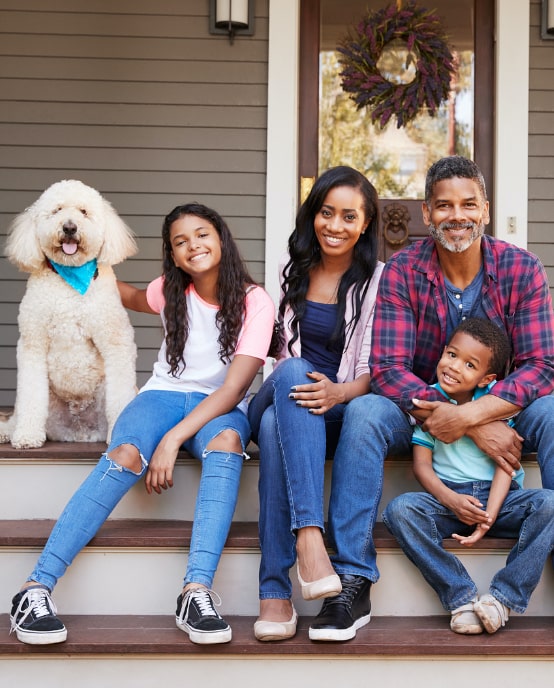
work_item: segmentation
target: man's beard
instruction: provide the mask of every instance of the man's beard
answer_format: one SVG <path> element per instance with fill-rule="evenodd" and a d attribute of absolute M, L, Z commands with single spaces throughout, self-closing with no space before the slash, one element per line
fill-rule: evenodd
<path fill-rule="evenodd" d="M 479 238 L 484 234 L 485 226 L 483 223 L 479 224 L 472 222 L 459 223 L 443 222 L 437 227 L 433 224 L 429 224 L 429 231 L 431 236 L 445 249 L 453 253 L 461 253 L 467 250 L 473 244 L 475 240 Z M 466 238 L 454 237 L 448 238 L 445 231 L 449 229 L 472 229 L 470 236 Z"/>

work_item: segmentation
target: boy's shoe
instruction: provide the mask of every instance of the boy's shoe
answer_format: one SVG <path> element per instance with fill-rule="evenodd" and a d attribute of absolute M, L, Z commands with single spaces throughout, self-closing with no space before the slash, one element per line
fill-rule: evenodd
<path fill-rule="evenodd" d="M 50 596 L 50 592 L 43 586 L 34 586 L 21 591 L 13 597 L 10 617 L 11 623 L 10 633 L 15 631 L 18 639 L 22 642 L 33 645 L 43 645 L 64 642 L 67 637 L 67 630 L 61 620 L 56 616 L 57 610 L 55 605 Z"/>
<path fill-rule="evenodd" d="M 496 632 L 508 622 L 509 618 L 510 609 L 489 593 L 480 597 L 478 601 L 474 603 L 474 610 L 487 632 L 491 634 Z"/>
<path fill-rule="evenodd" d="M 450 627 L 452 631 L 461 634 L 481 634 L 483 631 L 483 627 L 479 618 L 474 610 L 474 604 L 477 600 L 477 597 L 475 599 L 451 611 L 451 616 Z"/>
<path fill-rule="evenodd" d="M 232 638 L 232 631 L 229 625 L 218 613 L 215 609 L 213 595 L 217 596 L 218 600 L 217 606 L 221 605 L 221 600 L 215 592 L 203 587 L 188 590 L 177 598 L 176 623 L 177 627 L 187 633 L 191 641 L 198 644 L 214 644 L 230 642 Z"/>
<path fill-rule="evenodd" d="M 371 607 L 369 595 L 371 585 L 371 581 L 361 576 L 339 574 L 342 585 L 342 590 L 338 595 L 325 599 L 321 610 L 310 626 L 309 631 L 310 640 L 327 641 L 344 641 L 355 637 L 356 631 L 370 621 L 370 613 Z"/>

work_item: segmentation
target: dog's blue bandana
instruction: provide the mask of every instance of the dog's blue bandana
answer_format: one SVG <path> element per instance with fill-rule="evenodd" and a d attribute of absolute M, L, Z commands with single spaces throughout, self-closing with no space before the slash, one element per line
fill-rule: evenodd
<path fill-rule="evenodd" d="M 85 294 L 94 278 L 97 276 L 97 260 L 94 259 L 80 266 L 76 267 L 70 266 L 66 266 L 50 261 L 52 268 L 72 287 L 82 295 Z"/>

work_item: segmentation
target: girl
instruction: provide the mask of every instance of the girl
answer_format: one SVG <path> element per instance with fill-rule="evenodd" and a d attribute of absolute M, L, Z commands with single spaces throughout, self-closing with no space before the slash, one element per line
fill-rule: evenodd
<path fill-rule="evenodd" d="M 378 280 L 383 266 L 377 260 L 378 199 L 375 189 L 362 174 L 349 167 L 340 166 L 325 172 L 316 182 L 297 216 L 295 229 L 289 239 L 289 257 L 282 273 L 282 296 L 279 313 L 284 329 L 284 345 L 275 369 L 249 405 L 249 415 L 254 437 L 260 448 L 260 541 L 262 554 L 260 570 L 260 616 L 253 629 L 258 640 L 280 640 L 295 635 L 297 618 L 291 599 L 292 588 L 288 572 L 298 557 L 297 573 L 304 599 L 338 596 L 346 582 L 335 573 L 327 554 L 322 534 L 324 529 L 323 502 L 325 457 L 331 455 L 339 439 L 345 405 L 353 398 L 369 391 L 368 362 L 372 319 Z"/>
<path fill-rule="evenodd" d="M 210 589 L 235 509 L 242 463 L 251 432 L 245 410 L 249 388 L 267 353 L 274 324 L 274 305 L 264 290 L 254 284 L 244 266 L 226 223 L 216 212 L 198 204 L 178 206 L 163 221 L 163 275 L 143 290 L 119 282 L 123 305 L 137 311 L 162 314 L 165 337 L 151 378 L 118 418 L 106 453 L 70 501 L 54 529 L 31 576 L 12 602 L 11 622 L 19 640 L 29 644 L 47 644 L 65 641 L 67 632 L 49 595 L 75 556 L 90 541 L 126 492 L 145 474 L 146 490 L 159 493 L 173 485 L 173 471 L 179 447 L 185 448 L 203 462 L 196 504 L 189 558 L 182 591 L 177 600 L 176 624 L 197 644 L 229 643 L 232 630 L 216 611 Z"/>

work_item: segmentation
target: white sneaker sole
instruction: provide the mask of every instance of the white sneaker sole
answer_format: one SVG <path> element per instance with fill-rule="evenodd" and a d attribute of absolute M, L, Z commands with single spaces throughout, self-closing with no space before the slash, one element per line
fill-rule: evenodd
<path fill-rule="evenodd" d="M 178 628 L 188 634 L 189 638 L 193 643 L 202 645 L 221 644 L 230 642 L 232 639 L 232 630 L 229 626 L 227 629 L 218 631 L 199 631 L 190 627 L 186 624 L 180 624 L 177 620 L 176 624 Z"/>
<path fill-rule="evenodd" d="M 356 631 L 370 622 L 371 617 L 371 613 L 356 620 L 352 626 L 346 629 L 317 629 L 310 627 L 309 630 L 309 640 L 330 641 L 343 641 L 351 639 L 356 636 Z"/>
<path fill-rule="evenodd" d="M 16 629 L 16 635 L 19 641 L 31 645 L 46 645 L 60 643 L 66 641 L 67 637 L 67 629 L 53 632 L 35 632 Z"/>

